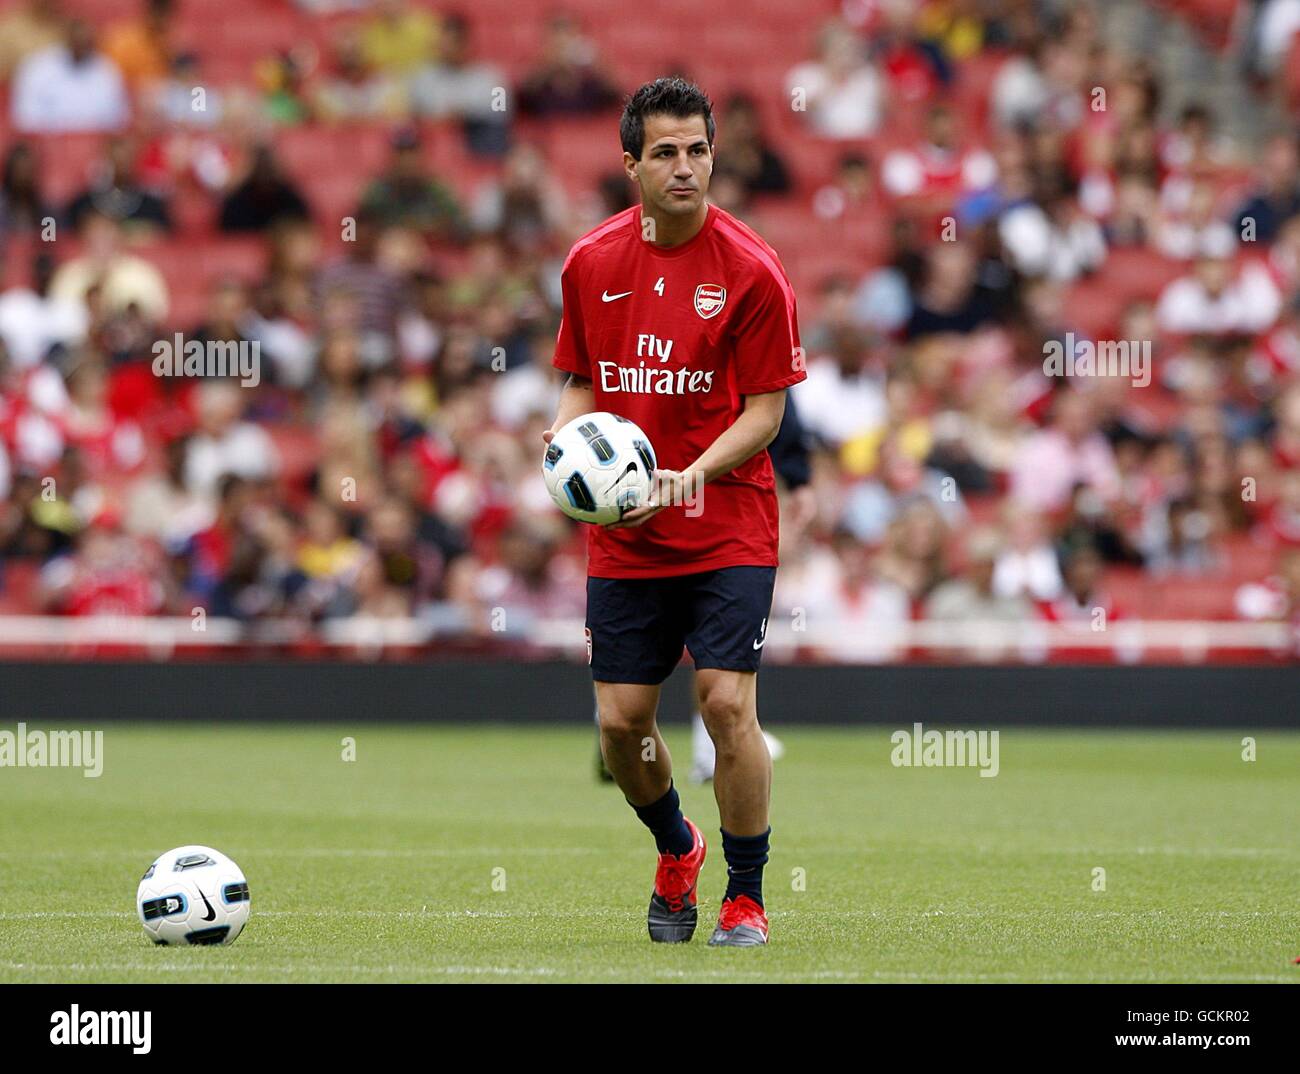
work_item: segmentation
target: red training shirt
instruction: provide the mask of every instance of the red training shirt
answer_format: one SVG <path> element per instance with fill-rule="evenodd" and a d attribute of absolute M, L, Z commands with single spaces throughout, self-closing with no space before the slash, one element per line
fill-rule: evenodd
<path fill-rule="evenodd" d="M 718 207 L 710 205 L 702 229 L 684 244 L 663 250 L 642 239 L 640 206 L 634 206 L 602 223 L 572 246 L 562 273 L 563 311 L 553 365 L 592 381 L 596 410 L 613 412 L 634 421 L 648 435 L 660 468 L 681 470 L 696 460 L 743 412 L 743 396 L 777 391 L 806 379 L 793 290 L 775 252 L 752 230 Z M 623 578 L 674 576 L 743 565 L 777 566 L 778 509 L 773 468 L 766 449 L 704 486 L 695 505 L 672 505 L 636 527 L 613 530 L 589 526 L 587 571 L 592 577 Z"/>

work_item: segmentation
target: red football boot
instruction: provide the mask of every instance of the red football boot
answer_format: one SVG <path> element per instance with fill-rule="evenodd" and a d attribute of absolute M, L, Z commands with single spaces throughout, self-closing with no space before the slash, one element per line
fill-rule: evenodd
<path fill-rule="evenodd" d="M 694 839 L 694 847 L 685 854 L 678 856 L 666 853 L 660 854 L 648 914 L 648 928 L 651 939 L 656 942 L 669 943 L 687 942 L 692 938 L 697 922 L 697 904 L 696 885 L 707 851 L 705 840 L 699 830 L 688 818 L 684 820 Z"/>
<path fill-rule="evenodd" d="M 732 899 L 725 899 L 721 907 L 718 925 L 708 942 L 710 946 L 752 946 L 763 945 L 768 942 L 768 922 L 764 909 L 748 896 L 741 894 Z"/>

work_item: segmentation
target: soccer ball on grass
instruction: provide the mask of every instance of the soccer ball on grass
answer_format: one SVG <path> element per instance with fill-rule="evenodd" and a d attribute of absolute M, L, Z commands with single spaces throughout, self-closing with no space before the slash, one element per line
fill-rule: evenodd
<path fill-rule="evenodd" d="M 242 931 L 248 919 L 251 906 L 248 884 L 241 870 L 232 860 L 210 847 L 191 844 L 168 851 L 151 864 L 141 880 L 137 892 L 137 910 L 146 935 L 158 945 L 208 945 L 233 943 Z"/>

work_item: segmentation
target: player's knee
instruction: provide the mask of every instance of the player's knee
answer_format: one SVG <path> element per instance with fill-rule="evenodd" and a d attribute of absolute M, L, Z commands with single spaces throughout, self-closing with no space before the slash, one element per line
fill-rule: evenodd
<path fill-rule="evenodd" d="M 737 735 L 745 733 L 751 722 L 756 722 L 756 716 L 748 702 L 748 695 L 739 687 L 720 682 L 710 687 L 701 697 L 701 715 L 716 745 L 728 741 Z"/>
<path fill-rule="evenodd" d="M 602 733 L 608 738 L 615 741 L 630 740 L 640 740 L 653 732 L 654 712 L 646 713 L 612 708 L 600 710 L 600 726 Z"/>

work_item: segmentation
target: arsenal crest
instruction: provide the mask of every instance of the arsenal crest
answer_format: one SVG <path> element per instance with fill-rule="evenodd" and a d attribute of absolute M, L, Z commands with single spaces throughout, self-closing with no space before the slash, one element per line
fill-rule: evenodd
<path fill-rule="evenodd" d="M 704 319 L 710 319 L 722 310 L 725 304 L 727 293 L 726 289 L 718 285 L 708 284 L 702 284 L 697 287 L 694 297 L 694 306 L 697 313 Z"/>

